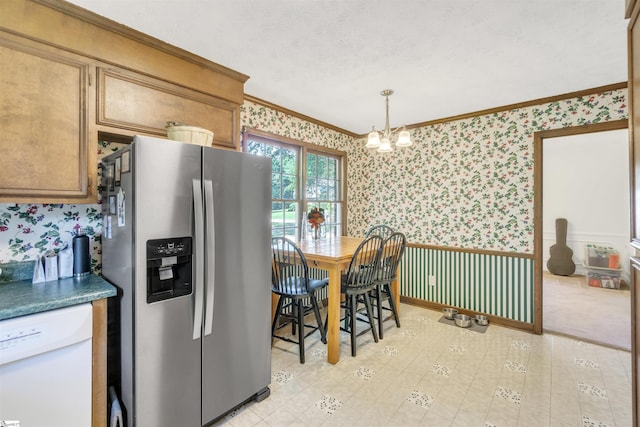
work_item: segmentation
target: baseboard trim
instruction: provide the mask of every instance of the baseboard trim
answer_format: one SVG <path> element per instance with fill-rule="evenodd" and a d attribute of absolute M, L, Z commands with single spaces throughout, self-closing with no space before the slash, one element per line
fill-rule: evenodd
<path fill-rule="evenodd" d="M 527 332 L 534 333 L 534 324 L 523 322 L 492 315 L 485 313 L 469 310 L 462 308 L 438 303 L 405 296 L 400 296 L 400 302 L 410 305 L 440 311 L 446 307 L 453 307 L 459 310 L 459 312 L 473 317 L 476 314 L 481 314 L 486 315 L 489 321 L 489 324 L 494 324 Z"/>

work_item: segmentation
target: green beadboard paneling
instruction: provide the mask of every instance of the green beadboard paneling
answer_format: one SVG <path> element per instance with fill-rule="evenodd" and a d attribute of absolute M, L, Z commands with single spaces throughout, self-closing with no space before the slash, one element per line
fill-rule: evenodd
<path fill-rule="evenodd" d="M 400 277 L 401 295 L 413 298 L 456 307 L 528 323 L 533 323 L 533 259 L 506 255 L 498 255 L 426 248 L 408 247 L 400 266 Z M 429 285 L 429 276 L 435 276 L 435 286 Z"/>

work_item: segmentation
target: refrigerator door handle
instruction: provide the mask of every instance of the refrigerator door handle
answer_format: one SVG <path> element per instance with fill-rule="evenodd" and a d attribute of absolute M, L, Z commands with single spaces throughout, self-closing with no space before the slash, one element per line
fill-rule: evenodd
<path fill-rule="evenodd" d="M 206 265 L 205 269 L 206 275 L 205 279 L 206 287 L 205 319 L 204 336 L 212 334 L 213 322 L 214 296 L 215 292 L 215 275 L 216 271 L 215 266 L 215 211 L 213 193 L 213 186 L 211 180 L 204 180 L 204 201 L 206 220 Z"/>
<path fill-rule="evenodd" d="M 202 192 L 202 186 L 201 181 L 193 178 L 192 183 L 194 208 L 195 236 L 195 255 L 196 269 L 194 289 L 195 297 L 194 309 L 193 332 L 192 338 L 197 341 L 201 336 L 204 297 L 203 299 L 204 285 L 204 247 L 205 243 L 204 234 L 204 214 Z"/>

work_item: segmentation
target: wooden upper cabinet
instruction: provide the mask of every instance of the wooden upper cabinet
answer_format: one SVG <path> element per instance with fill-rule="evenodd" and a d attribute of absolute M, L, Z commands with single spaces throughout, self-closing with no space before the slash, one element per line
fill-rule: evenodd
<path fill-rule="evenodd" d="M 173 121 L 214 131 L 214 145 L 240 150 L 240 107 L 243 102 L 245 75 L 143 34 L 67 2 L 56 0 L 0 0 L 0 203 L 95 203 L 97 199 L 97 149 L 98 133 L 126 139 L 137 133 L 166 137 L 166 123 Z"/>
<path fill-rule="evenodd" d="M 205 128 L 214 132 L 214 145 L 237 149 L 239 145 L 239 105 L 171 83 L 133 72 L 117 69 L 108 69 L 98 68 L 98 111 L 97 124 L 111 128 L 110 132 L 115 132 L 114 127 L 135 133 L 143 133 L 162 136 L 167 136 L 166 125 L 169 121 Z"/>
<path fill-rule="evenodd" d="M 96 100 L 90 87 L 93 67 L 90 59 L 0 31 L 0 132 L 0 202 L 26 202 L 85 203 L 95 201 L 96 155 L 97 133 L 95 129 L 92 105 Z"/>

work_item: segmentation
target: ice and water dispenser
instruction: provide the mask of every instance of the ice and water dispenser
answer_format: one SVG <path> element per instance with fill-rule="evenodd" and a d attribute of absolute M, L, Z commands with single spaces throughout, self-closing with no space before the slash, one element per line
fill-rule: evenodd
<path fill-rule="evenodd" d="M 192 237 L 187 237 L 147 240 L 147 302 L 151 303 L 190 294 L 192 290 Z"/>

